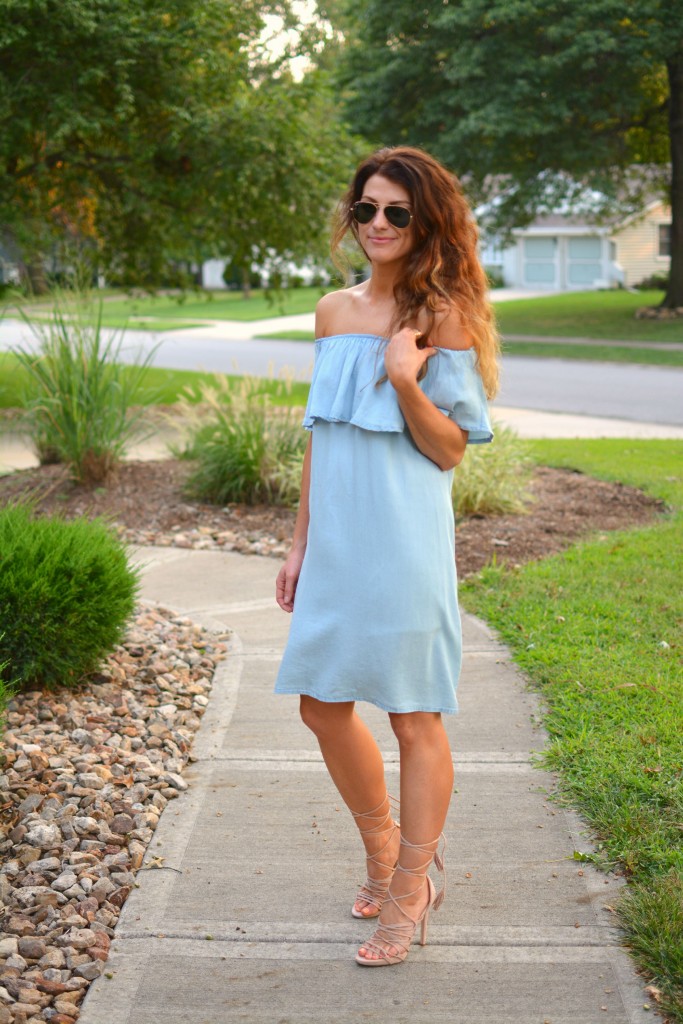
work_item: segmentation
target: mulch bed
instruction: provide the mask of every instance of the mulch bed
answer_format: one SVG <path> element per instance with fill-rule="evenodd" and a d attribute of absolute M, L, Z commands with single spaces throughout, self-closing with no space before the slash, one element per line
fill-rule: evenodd
<path fill-rule="evenodd" d="M 225 549 L 281 558 L 287 554 L 295 520 L 295 510 L 233 503 L 223 508 L 190 501 L 182 492 L 190 466 L 179 460 L 151 462 L 128 462 L 120 467 L 116 480 L 106 488 L 88 491 L 71 483 L 63 467 L 51 466 L 18 472 L 0 480 L 0 506 L 26 493 L 33 493 L 39 514 L 103 516 L 115 523 L 123 538 L 130 543 Z M 530 489 L 533 499 L 526 514 L 466 518 L 456 525 L 457 568 L 461 577 L 478 571 L 492 560 L 518 565 L 563 550 L 579 538 L 597 532 L 625 529 L 651 523 L 664 509 L 663 503 L 620 483 L 604 482 L 570 470 L 538 467 Z"/>

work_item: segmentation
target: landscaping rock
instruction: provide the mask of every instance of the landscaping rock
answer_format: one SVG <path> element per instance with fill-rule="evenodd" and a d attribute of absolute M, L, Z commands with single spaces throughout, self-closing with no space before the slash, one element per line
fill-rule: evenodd
<path fill-rule="evenodd" d="M 0 1024 L 76 1024 L 80 1003 L 90 983 L 102 973 L 121 909 L 133 886 L 164 806 L 188 787 L 182 773 L 207 701 L 217 661 L 225 656 L 229 634 L 213 636 L 189 620 L 158 608 L 141 608 L 124 642 L 90 680 L 77 687 L 51 691 L 31 690 L 16 695 L 8 705 L 4 743 L 5 765 L 0 785 L 5 811 L 0 840 L 0 896 L 6 906 L 0 941 Z"/>

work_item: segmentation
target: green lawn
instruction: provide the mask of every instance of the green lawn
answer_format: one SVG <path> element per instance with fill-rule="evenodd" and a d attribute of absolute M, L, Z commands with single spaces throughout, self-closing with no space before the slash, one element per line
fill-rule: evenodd
<path fill-rule="evenodd" d="M 217 320 L 250 321 L 280 316 L 312 312 L 318 300 L 328 289 L 317 287 L 308 287 L 270 293 L 259 289 L 252 291 L 249 299 L 244 298 L 242 292 L 232 291 L 187 293 L 183 297 L 155 296 L 131 298 L 123 294 L 117 298 L 109 294 L 103 308 L 103 322 L 106 326 L 119 327 L 129 318 L 152 317 L 155 321 L 171 320 L 187 327 L 182 321 Z M 41 315 L 49 306 L 49 302 L 42 302 L 37 308 Z M 144 323 L 137 321 L 136 328 L 144 327 Z M 36 308 L 33 302 L 27 306 L 29 310 Z M 12 314 L 12 308 L 7 307 L 7 315 Z"/>
<path fill-rule="evenodd" d="M 265 333 L 258 336 L 262 340 L 289 340 L 313 342 L 315 339 L 315 335 L 314 331 L 295 330 L 283 330 L 271 333 Z"/>
<path fill-rule="evenodd" d="M 579 344 L 505 341 L 503 345 L 504 354 L 543 358 L 565 358 L 595 361 L 638 363 L 658 365 L 683 366 L 683 350 L 674 350 Z M 291 340 L 312 342 L 314 338 L 314 331 L 282 330 L 277 332 L 263 334 L 258 337 L 268 340 Z"/>
<path fill-rule="evenodd" d="M 103 324 L 112 329 L 148 330 L 158 332 L 186 329 L 203 326 L 204 321 L 194 321 L 182 319 L 164 319 L 160 317 L 149 316 L 143 317 L 116 315 L 109 313 L 106 309 L 102 319 Z M 34 322 L 49 323 L 51 319 L 49 312 L 32 313 L 30 319 Z"/>
<path fill-rule="evenodd" d="M 551 742 L 543 763 L 559 772 L 562 797 L 577 807 L 597 837 L 597 864 L 625 872 L 632 882 L 619 906 L 627 941 L 642 968 L 666 996 L 666 1006 L 675 1021 L 683 1021 L 683 672 L 681 668 L 683 608 L 683 443 L 672 441 L 530 441 L 535 458 L 544 464 L 568 467 L 640 487 L 670 504 L 672 510 L 654 527 L 595 536 L 562 554 L 518 568 L 489 567 L 461 587 L 463 604 L 496 627 L 540 692 Z"/>
<path fill-rule="evenodd" d="M 202 383 L 211 384 L 215 378 L 215 374 L 205 372 L 181 371 L 151 367 L 146 372 L 144 389 L 138 393 L 137 402 L 142 405 L 170 405 L 177 401 L 183 391 L 190 386 L 198 394 Z M 0 408 L 17 408 L 21 406 L 23 389 L 25 381 L 25 373 L 16 357 L 9 353 L 0 353 Z M 308 397 L 309 384 L 301 382 L 293 382 L 290 395 L 278 397 L 278 404 L 305 405 Z M 264 381 L 265 390 L 274 393 L 277 385 L 277 381 Z M 237 375 L 227 375 L 229 380 L 236 384 L 242 379 Z"/>
<path fill-rule="evenodd" d="M 523 356 L 537 358 L 556 358 L 625 363 L 636 363 L 656 365 L 683 366 L 683 350 L 670 350 L 594 345 L 523 342 L 505 341 L 503 345 L 504 354 L 512 356 Z"/>
<path fill-rule="evenodd" d="M 635 341 L 683 342 L 683 321 L 660 321 L 636 320 L 633 315 L 638 307 L 659 305 L 664 293 L 654 291 L 633 293 L 621 290 L 605 291 L 574 292 L 538 298 L 523 299 L 495 304 L 495 309 L 502 335 L 521 334 L 536 336 L 573 337 Z"/>

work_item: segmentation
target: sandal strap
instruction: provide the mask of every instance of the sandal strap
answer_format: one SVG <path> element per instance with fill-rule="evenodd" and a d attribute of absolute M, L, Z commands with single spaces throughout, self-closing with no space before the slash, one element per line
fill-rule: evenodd
<path fill-rule="evenodd" d="M 393 947 L 399 950 L 401 956 L 406 956 L 418 925 L 428 909 L 434 909 L 435 901 L 431 902 L 431 894 L 433 890 L 425 876 L 423 881 L 427 884 L 428 904 L 421 912 L 417 918 L 412 918 L 400 904 L 401 900 L 414 896 L 422 890 L 423 884 L 410 892 L 397 896 L 389 892 L 387 896 L 387 901 L 392 902 L 406 919 L 406 922 L 398 922 L 391 924 L 380 924 L 367 942 L 363 943 L 363 947 L 385 959 L 390 956 L 386 947 Z"/>
<path fill-rule="evenodd" d="M 444 901 L 446 890 L 445 853 L 446 845 L 446 839 L 443 831 L 438 838 L 423 844 L 412 843 L 402 835 L 400 841 L 401 845 L 424 853 L 427 857 L 426 861 L 413 868 L 404 867 L 400 862 L 400 856 L 396 870 L 422 878 L 433 862 L 435 867 L 442 877 L 442 887 L 437 893 L 432 908 L 434 912 L 438 910 Z M 441 851 L 438 850 L 441 843 Z M 398 900 L 404 897 L 397 897 Z"/>
<path fill-rule="evenodd" d="M 399 801 L 388 793 L 380 805 L 368 812 L 350 812 L 356 821 L 362 817 L 376 823 L 364 828 L 358 827 L 361 835 L 387 836 L 386 841 L 372 854 L 366 853 L 366 860 L 381 867 L 388 867 L 379 859 L 391 842 L 395 831 L 400 825 L 393 819 L 393 811 L 398 809 Z M 356 897 L 380 910 L 385 899 L 391 882 L 391 875 L 384 878 L 375 878 L 368 874 Z M 376 814 L 385 804 L 388 798 L 389 804 L 384 814 Z"/>
<path fill-rule="evenodd" d="M 381 827 L 390 821 L 392 830 L 394 825 L 399 823 L 393 819 L 393 812 L 398 811 L 399 801 L 390 794 L 387 794 L 383 800 L 378 806 L 371 810 L 366 812 L 356 812 L 352 810 L 350 812 L 356 822 L 361 818 L 365 818 L 377 823 L 364 828 L 358 825 L 361 835 L 372 834 L 380 834 L 385 830 Z M 388 799 L 389 805 L 384 813 L 378 815 L 376 812 L 380 810 L 385 804 Z"/>

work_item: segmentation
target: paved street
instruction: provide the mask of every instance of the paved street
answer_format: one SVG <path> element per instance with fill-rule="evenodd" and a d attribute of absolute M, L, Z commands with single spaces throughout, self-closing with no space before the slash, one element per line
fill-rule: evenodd
<path fill-rule="evenodd" d="M 683 368 L 507 356 L 503 361 L 503 387 L 496 404 L 504 407 L 612 418 L 647 423 L 683 426 Z M 132 361 L 158 345 L 154 357 L 154 365 L 168 368 L 247 373 L 259 376 L 276 376 L 287 370 L 300 380 L 309 380 L 313 364 L 313 348 L 310 342 L 263 340 L 252 335 L 280 330 L 311 330 L 313 323 L 313 314 L 248 323 L 218 322 L 199 328 L 160 333 L 127 331 L 124 357 Z M 33 338 L 26 326 L 17 321 L 6 320 L 0 324 L 0 350 L 7 350 L 19 343 L 32 344 Z"/>

